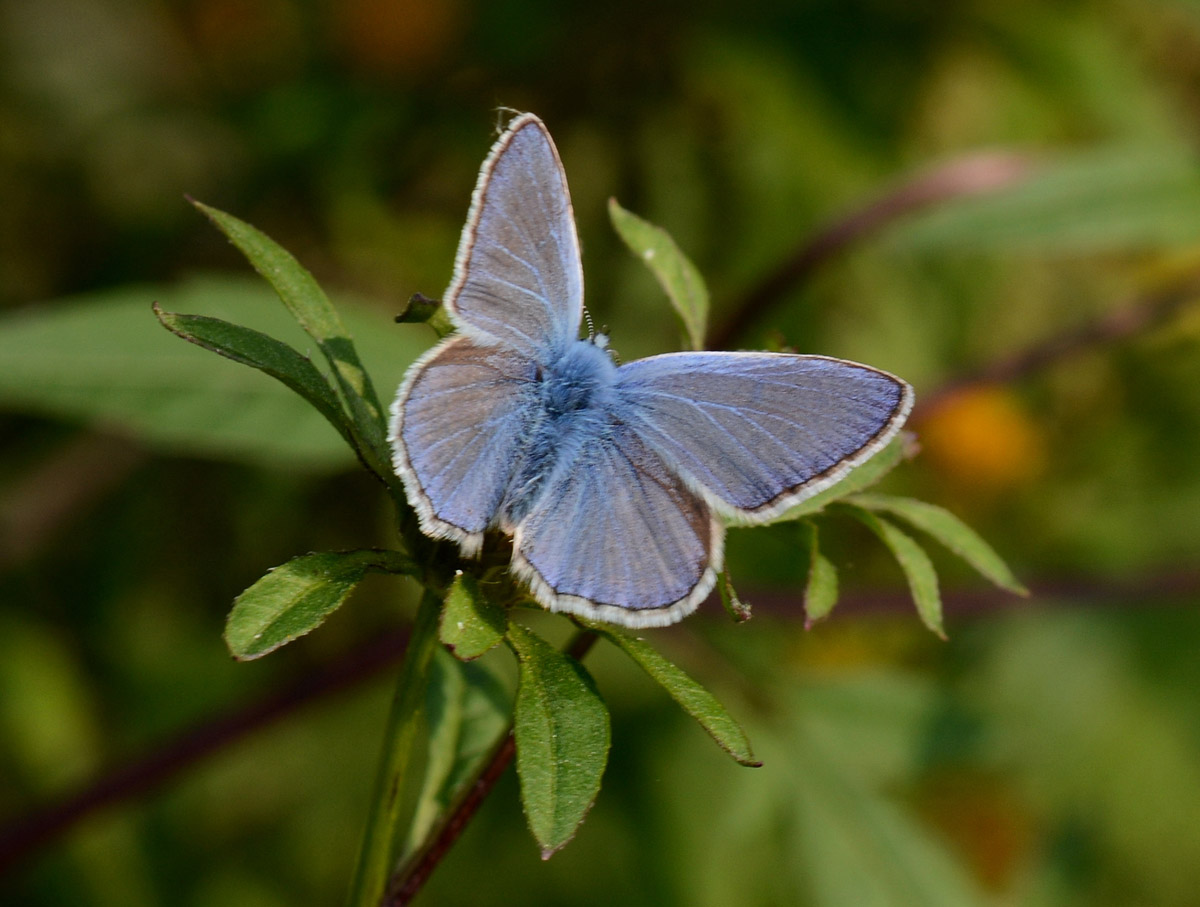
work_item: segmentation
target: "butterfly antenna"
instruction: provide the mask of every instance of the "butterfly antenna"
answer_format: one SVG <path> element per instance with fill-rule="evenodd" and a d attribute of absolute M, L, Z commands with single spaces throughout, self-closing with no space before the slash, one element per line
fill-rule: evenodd
<path fill-rule="evenodd" d="M 603 339 L 603 343 L 600 344 L 609 354 L 617 366 L 621 366 L 621 359 L 618 352 L 613 347 L 609 346 L 608 340 L 610 335 L 608 325 L 602 325 L 598 337 Z"/>
<path fill-rule="evenodd" d="M 583 316 L 587 326 L 588 334 L 588 340 L 594 342 L 596 334 L 593 320 L 588 310 L 585 306 L 583 309 Z"/>
<path fill-rule="evenodd" d="M 509 122 L 521 114 L 521 111 L 507 106 L 498 106 L 495 108 L 496 118 L 495 132 L 498 136 L 505 131 Z"/>

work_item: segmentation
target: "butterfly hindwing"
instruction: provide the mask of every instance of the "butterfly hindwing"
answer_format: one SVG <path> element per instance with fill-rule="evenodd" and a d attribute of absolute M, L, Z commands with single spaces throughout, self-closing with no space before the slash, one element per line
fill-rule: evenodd
<path fill-rule="evenodd" d="M 566 611 L 631 627 L 661 626 L 673 623 L 694 609 L 711 589 L 722 557 L 723 527 L 713 517 L 709 507 L 627 426 L 615 421 L 601 436 L 581 447 L 573 462 L 560 464 L 537 506 L 517 528 L 514 538 L 514 567 L 531 584 L 536 598 L 551 610 Z"/>
<path fill-rule="evenodd" d="M 458 328 L 482 344 L 506 346 L 539 360 L 560 352 L 578 336 L 582 315 L 583 285 L 579 245 L 565 176 L 558 154 L 542 121 L 528 114 L 516 118 L 494 146 L 481 171 L 457 254 L 454 279 L 444 301 Z"/>
<path fill-rule="evenodd" d="M 725 514 L 753 522 L 765 520 L 830 485 L 883 447 L 898 431 L 912 405 L 911 388 L 895 377 L 867 366 L 827 357 L 745 352 L 729 353 L 705 352 L 660 355 L 629 363 L 619 368 L 618 395 L 627 410 L 623 413 L 640 436 Z"/>

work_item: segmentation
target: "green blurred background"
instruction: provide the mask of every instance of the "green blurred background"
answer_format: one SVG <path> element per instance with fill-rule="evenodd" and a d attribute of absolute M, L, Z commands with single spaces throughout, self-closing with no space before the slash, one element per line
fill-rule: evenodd
<path fill-rule="evenodd" d="M 309 348 L 238 254 L 183 200 L 184 192 L 253 222 L 297 255 L 339 302 L 384 395 L 433 335 L 391 319 L 411 293 L 442 294 L 474 180 L 503 106 L 545 118 L 565 160 L 582 237 L 589 306 L 625 360 L 678 347 L 679 332 L 653 280 L 621 246 L 607 223 L 607 197 L 668 229 L 711 282 L 715 324 L 814 232 L 917 174 L 984 149 L 1028 155 L 1035 175 L 987 197 L 952 200 L 887 225 L 795 286 L 733 341 L 851 357 L 906 376 L 922 395 L 1046 338 L 1069 334 L 1193 279 L 1200 266 L 1200 3 L 1174 0 L 557 3 L 546 0 L 172 0 L 0 0 L 0 827 L 151 751 L 182 732 L 360 657 L 361 647 L 410 619 L 414 592 L 402 582 L 374 578 L 321 630 L 258 663 L 235 665 L 219 636 L 230 600 L 268 568 L 300 552 L 392 544 L 387 501 L 326 424 L 264 376 L 179 342 L 154 322 L 149 303 L 246 322 Z M 910 610 L 899 571 L 863 529 L 830 519 L 822 526 L 846 599 L 829 621 L 805 633 L 800 595 L 807 564 L 794 526 L 731 532 L 729 566 L 756 619 L 735 627 L 712 602 L 681 627 L 646 635 L 726 700 L 767 765 L 738 768 L 629 663 L 601 646 L 588 661 L 615 716 L 613 757 L 599 800 L 573 844 L 541 863 L 507 776 L 423 895 L 424 903 L 699 905 L 1188 905 L 1200 902 L 1200 570 L 1200 309 L 1185 305 L 1172 317 L 1003 383 L 969 386 L 915 420 L 923 452 L 883 487 L 945 505 L 984 533 L 1035 592 L 1027 602 L 993 593 L 948 556 L 934 552 L 947 598 L 949 643 L 933 639 Z M 139 796 L 97 812 L 0 878 L 0 900 L 16 904 L 235 907 L 338 903 L 361 835 L 395 663 L 256 732 Z"/>

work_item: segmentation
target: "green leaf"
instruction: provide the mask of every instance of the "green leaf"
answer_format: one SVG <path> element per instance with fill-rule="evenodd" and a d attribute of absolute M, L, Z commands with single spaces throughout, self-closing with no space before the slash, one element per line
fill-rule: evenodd
<path fill-rule="evenodd" d="M 749 728 L 767 767 L 786 767 L 781 771 L 722 773 L 720 766 L 701 760 L 682 760 L 671 746 L 657 748 L 646 770 L 661 781 L 650 794 L 669 836 L 664 845 L 679 855 L 674 876 L 679 903 L 695 907 L 724 907 L 731 904 L 801 904 L 816 907 L 981 907 L 989 903 L 959 855 L 911 804 L 911 793 L 928 774 L 931 723 L 947 707 L 934 682 L 913 673 L 890 669 L 835 672 L 793 672 L 758 690 L 774 704 L 769 715 L 754 716 Z"/>
<path fill-rule="evenodd" d="M 427 324 L 435 333 L 439 339 L 443 338 L 454 331 L 454 326 L 444 306 L 437 300 L 432 300 L 418 293 L 412 295 L 405 307 L 395 318 L 396 323 L 414 323 Z"/>
<path fill-rule="evenodd" d="M 519 677 L 514 719 L 517 767 L 526 817 L 545 860 L 570 841 L 597 796 L 610 745 L 609 714 L 588 673 L 577 661 L 517 624 L 509 623 L 507 638 L 519 661 Z"/>
<path fill-rule="evenodd" d="M 258 369 L 280 381 L 314 406 L 353 447 L 355 442 L 351 428 L 332 388 L 312 362 L 288 345 L 260 332 L 216 318 L 165 312 L 155 301 L 153 311 L 165 328 L 181 338 L 232 360 Z"/>
<path fill-rule="evenodd" d="M 237 597 L 226 622 L 225 639 L 232 654 L 241 661 L 260 657 L 316 628 L 343 603 L 353 589 L 368 571 L 411 574 L 419 572 L 416 565 L 407 557 L 397 552 L 380 550 L 315 553 L 297 557 L 273 569 Z"/>
<path fill-rule="evenodd" d="M 709 308 L 708 292 L 702 276 L 665 230 L 647 222 L 621 207 L 615 199 L 609 199 L 609 213 L 615 230 L 630 250 L 646 264 L 665 291 L 681 321 L 692 349 L 703 349 Z"/>
<path fill-rule="evenodd" d="M 131 285 L 104 292 L 51 302 L 0 317 L 0 407 L 115 430 L 164 452 L 248 462 L 278 470 L 343 470 L 354 464 L 354 453 L 324 415 L 278 381 L 179 340 L 163 330 L 148 308 L 153 299 L 172 311 L 198 311 L 246 326 L 285 342 L 304 353 L 313 345 L 264 282 L 253 276 L 241 278 L 205 275 L 171 285 Z M 388 317 L 363 305 L 340 302 L 341 315 L 361 339 L 358 346 L 369 369 L 391 388 L 398 386 L 405 369 L 426 347 L 418 331 L 392 326 Z"/>
<path fill-rule="evenodd" d="M 846 502 L 874 511 L 888 512 L 930 535 L 969 564 L 983 576 L 999 587 L 1019 595 L 1028 596 L 1028 591 L 1012 573 L 1003 560 L 987 542 L 956 516 L 944 508 L 912 498 L 877 494 L 858 494 Z"/>
<path fill-rule="evenodd" d="M 793 520 L 820 512 L 831 503 L 879 482 L 882 478 L 906 458 L 906 448 L 911 444 L 906 434 L 902 433 L 872 457 L 854 469 L 836 484 L 797 504 L 770 522 L 772 523 Z"/>
<path fill-rule="evenodd" d="M 447 594 L 441 618 L 439 636 L 442 643 L 451 650 L 456 657 L 465 661 L 481 656 L 503 640 L 507 619 L 505 610 L 489 600 L 483 594 L 475 577 L 460 571 L 456 576 Z"/>
<path fill-rule="evenodd" d="M 916 772 L 935 700 L 931 692 L 896 672 L 889 675 L 859 677 L 847 683 L 800 687 L 796 695 L 804 700 L 791 710 L 797 721 L 784 745 L 792 761 L 793 798 L 785 802 L 791 819 L 800 826 L 789 842 L 792 854 L 782 862 L 793 864 L 806 901 L 818 905 L 907 904 L 934 907 L 966 907 L 991 903 L 944 842 L 922 824 L 916 811 L 899 807 L 890 788 Z"/>
<path fill-rule="evenodd" d="M 838 600 L 838 579 L 835 566 L 820 552 L 817 526 L 809 520 L 801 524 L 805 527 L 809 559 L 809 570 L 804 597 L 806 618 L 806 629 L 810 629 L 816 623 L 826 618 L 832 610 Z"/>
<path fill-rule="evenodd" d="M 695 719 L 720 747 L 742 765 L 756 767 L 763 765 L 754 755 L 744 730 L 710 692 L 643 640 L 625 635 L 598 623 L 582 622 L 592 630 L 607 639 L 623 651 L 657 683 L 691 716 Z"/>
<path fill-rule="evenodd" d="M 735 622 L 743 622 L 750 619 L 752 615 L 750 605 L 741 601 L 734 588 L 727 568 L 721 572 L 718 581 L 718 588 L 723 607 Z"/>
<path fill-rule="evenodd" d="M 1040 252 L 1092 253 L 1134 247 L 1158 248 L 1168 244 L 1190 244 L 1200 239 L 1200 170 L 1190 149 L 1178 147 L 1141 147 L 1107 146 L 1051 158 L 1029 178 L 1006 190 L 945 202 L 898 225 L 894 232 L 895 242 L 909 248 L 925 250 L 964 249 L 1022 249 Z"/>
<path fill-rule="evenodd" d="M 506 737 L 511 705 L 508 696 L 493 674 L 481 665 L 461 663 L 440 647 L 431 660 L 425 704 L 426 758 L 422 784 L 414 806 L 408 839 L 402 849 L 401 858 L 409 855 L 423 844 L 439 821 L 444 818 L 465 783 L 473 777 L 503 733 Z"/>
<path fill-rule="evenodd" d="M 391 476 L 390 462 L 383 411 L 369 376 L 362 364 L 346 327 L 326 295 L 309 272 L 288 252 L 260 231 L 233 216 L 193 200 L 194 205 L 220 229 L 270 284 L 288 309 L 308 334 L 315 340 L 331 366 L 336 383 L 367 448 L 368 461 L 379 475 Z"/>
<path fill-rule="evenodd" d="M 382 902 L 389 878 L 394 870 L 409 824 L 404 821 L 416 799 L 418 745 L 425 722 L 428 686 L 436 653 L 440 648 L 437 639 L 437 624 L 442 604 L 441 596 L 426 587 L 422 593 L 389 711 L 383 742 L 383 752 L 369 804 L 369 812 L 347 903 L 351 907 L 375 907 Z"/>
<path fill-rule="evenodd" d="M 861 507 L 849 505 L 840 505 L 874 532 L 890 550 L 903 570 L 919 614 L 925 625 L 942 639 L 946 638 L 943 628 L 942 607 L 936 572 L 926 552 L 916 541 L 890 522 Z"/>

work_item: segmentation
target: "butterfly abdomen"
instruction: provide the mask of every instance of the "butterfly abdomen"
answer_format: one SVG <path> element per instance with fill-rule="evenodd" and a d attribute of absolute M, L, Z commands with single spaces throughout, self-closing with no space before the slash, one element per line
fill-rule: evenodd
<path fill-rule="evenodd" d="M 571 344 L 563 355 L 550 365 L 539 368 L 537 404 L 519 462 L 500 508 L 500 524 L 511 531 L 531 510 L 556 470 L 570 467 L 584 446 L 599 439 L 609 428 L 608 418 L 616 375 L 616 370 L 608 353 L 590 341 L 578 341 Z"/>

